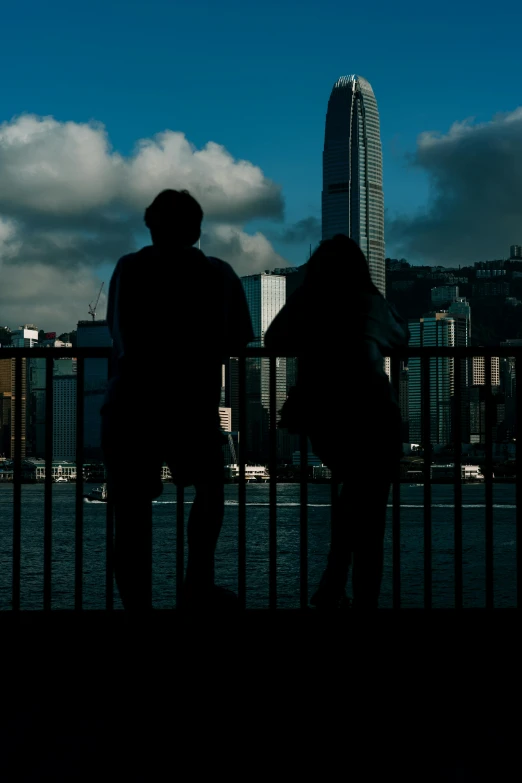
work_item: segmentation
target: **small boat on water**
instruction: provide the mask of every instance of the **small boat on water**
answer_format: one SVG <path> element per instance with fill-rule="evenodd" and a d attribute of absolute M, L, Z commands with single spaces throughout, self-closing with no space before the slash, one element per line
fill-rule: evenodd
<path fill-rule="evenodd" d="M 103 484 L 102 487 L 97 487 L 93 489 L 90 493 L 84 495 L 84 499 L 88 502 L 94 502 L 92 501 L 101 502 L 107 502 L 107 491 L 106 484 Z"/>

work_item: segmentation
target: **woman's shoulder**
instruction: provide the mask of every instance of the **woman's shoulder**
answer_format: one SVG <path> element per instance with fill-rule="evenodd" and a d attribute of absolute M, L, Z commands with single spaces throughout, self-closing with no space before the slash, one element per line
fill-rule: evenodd
<path fill-rule="evenodd" d="M 306 291 L 301 287 L 293 292 L 284 305 L 272 321 L 267 330 L 264 337 L 265 346 L 268 348 L 290 350 L 296 348 L 303 338 L 303 332 L 306 320 L 308 316 L 306 304 Z"/>

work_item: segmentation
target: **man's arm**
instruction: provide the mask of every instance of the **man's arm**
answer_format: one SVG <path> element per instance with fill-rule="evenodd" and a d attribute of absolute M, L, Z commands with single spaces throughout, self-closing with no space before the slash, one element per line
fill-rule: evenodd
<path fill-rule="evenodd" d="M 113 332 L 114 330 L 115 301 L 116 297 L 117 281 L 119 277 L 119 261 L 114 270 L 110 280 L 107 307 L 107 321 L 109 332 L 112 338 L 114 338 Z"/>
<path fill-rule="evenodd" d="M 108 326 L 113 342 L 115 357 L 118 359 L 123 356 L 126 348 L 128 348 L 126 336 L 132 322 L 129 311 L 131 306 L 129 300 L 133 292 L 128 291 L 128 277 L 129 273 L 127 256 L 123 256 L 117 263 L 110 282 L 107 315 Z"/>

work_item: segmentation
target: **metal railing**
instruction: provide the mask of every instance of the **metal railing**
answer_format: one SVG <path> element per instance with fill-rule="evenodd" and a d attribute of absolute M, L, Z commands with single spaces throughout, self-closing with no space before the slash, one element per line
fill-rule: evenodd
<path fill-rule="evenodd" d="M 46 359 L 46 398 L 43 603 L 44 611 L 51 610 L 52 574 L 52 510 L 53 414 L 53 359 L 72 357 L 77 358 L 76 419 L 75 562 L 74 605 L 76 610 L 83 609 L 83 535 L 84 395 L 85 359 L 111 359 L 110 348 L 40 349 L 21 349 L 1 348 L 0 359 L 15 359 L 14 433 L 12 610 L 20 611 L 22 472 L 22 360 Z M 454 411 L 453 430 L 454 452 L 454 574 L 455 608 L 463 607 L 463 583 L 461 417 L 461 362 L 474 357 L 514 357 L 516 361 L 516 416 L 519 423 L 522 409 L 522 348 L 511 347 L 431 348 L 409 347 L 391 357 L 391 380 L 398 397 L 400 361 L 418 357 L 421 362 L 422 394 L 423 401 L 422 424 L 424 455 L 423 539 L 424 543 L 424 608 L 432 608 L 432 505 L 430 389 L 430 359 L 454 358 Z M 276 355 L 262 348 L 247 349 L 238 359 L 239 432 L 246 432 L 247 415 L 246 400 L 246 358 L 265 357 L 269 360 L 269 389 L 270 393 L 268 470 L 269 474 L 269 608 L 277 608 L 277 500 Z M 491 361 L 485 361 L 485 558 L 486 608 L 494 608 L 493 560 L 493 463 Z M 247 578 L 245 449 L 239 449 L 238 523 L 238 594 L 241 607 L 245 608 Z M 301 468 L 299 513 L 300 517 L 299 580 L 301 609 L 308 606 L 308 472 Z M 392 487 L 392 570 L 393 608 L 401 608 L 401 486 L 398 480 Z M 517 575 L 516 598 L 517 607 L 522 607 L 522 448 L 517 438 L 516 459 L 516 567 Z M 113 508 L 109 501 L 106 508 L 105 606 L 107 610 L 113 610 Z M 184 487 L 177 487 L 176 542 L 176 587 L 178 595 L 183 583 L 184 565 Z M 300 437 L 300 465 L 308 464 L 308 443 L 305 435 Z M 338 487 L 332 482 L 332 501 Z"/>

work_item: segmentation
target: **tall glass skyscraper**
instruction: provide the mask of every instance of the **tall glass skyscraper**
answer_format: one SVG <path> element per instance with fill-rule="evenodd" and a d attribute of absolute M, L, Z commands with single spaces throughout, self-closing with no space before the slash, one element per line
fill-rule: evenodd
<path fill-rule="evenodd" d="M 367 259 L 374 284 L 385 295 L 384 214 L 382 179 L 382 154 L 378 108 L 371 85 L 363 77 L 352 75 L 342 77 L 335 83 L 329 100 L 326 121 L 323 161 L 322 224 L 322 240 L 328 239 L 339 233 L 346 234 L 357 242 Z"/>
<path fill-rule="evenodd" d="M 247 424 L 246 443 L 246 458 L 252 461 L 265 463 L 268 456 L 269 400 L 269 360 L 265 358 L 249 358 L 246 365 Z M 264 336 L 270 324 L 286 302 L 286 276 L 268 273 L 246 276 L 241 278 L 251 317 L 255 337 L 251 347 L 260 347 L 264 346 Z M 286 398 L 287 393 L 286 374 L 286 358 L 277 358 L 276 363 L 276 411 L 280 410 Z"/>
<path fill-rule="evenodd" d="M 429 388 L 430 406 L 430 444 L 449 445 L 452 439 L 451 418 L 451 405 L 454 388 L 454 360 L 449 358 L 433 358 L 429 360 L 430 370 L 430 384 Z M 418 347 L 432 346 L 455 347 L 455 319 L 444 312 L 430 314 L 420 319 L 409 321 L 410 337 L 410 345 Z M 422 373 L 421 358 L 410 358 L 408 362 L 408 395 L 409 433 L 410 441 L 418 444 L 423 443 L 423 425 L 424 399 L 422 385 Z"/>
<path fill-rule="evenodd" d="M 108 380 L 108 361 L 104 359 L 85 359 L 84 392 L 84 453 L 86 459 L 102 459 L 101 442 L 101 424 L 100 411 L 103 403 Z M 77 328 L 77 347 L 112 347 L 112 341 L 106 320 L 79 321 Z"/>

